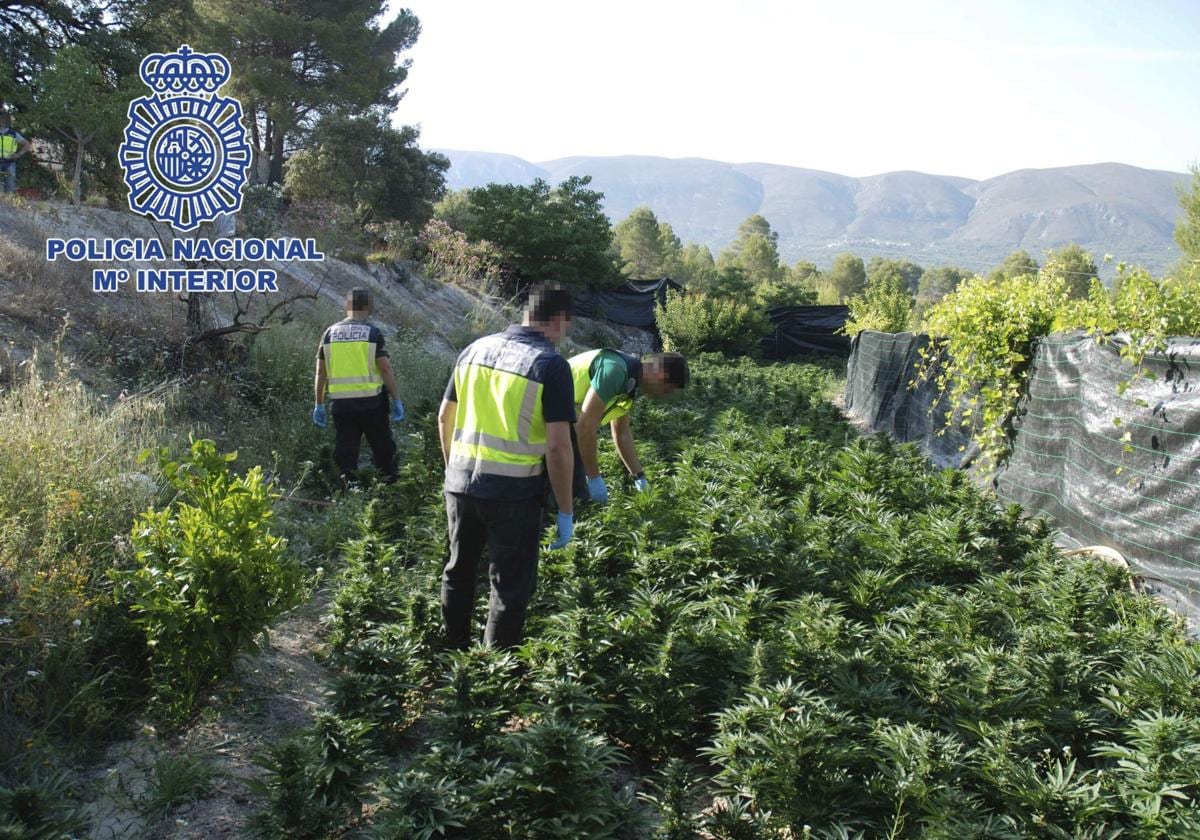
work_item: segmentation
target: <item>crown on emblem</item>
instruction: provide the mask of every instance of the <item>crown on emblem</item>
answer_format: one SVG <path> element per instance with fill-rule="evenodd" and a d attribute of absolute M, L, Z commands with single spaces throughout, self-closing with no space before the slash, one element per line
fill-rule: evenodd
<path fill-rule="evenodd" d="M 140 64 L 140 77 L 156 93 L 165 94 L 214 93 L 229 79 L 230 65 L 223 55 L 196 53 L 186 43 L 175 53 L 158 53 L 147 55 Z"/>

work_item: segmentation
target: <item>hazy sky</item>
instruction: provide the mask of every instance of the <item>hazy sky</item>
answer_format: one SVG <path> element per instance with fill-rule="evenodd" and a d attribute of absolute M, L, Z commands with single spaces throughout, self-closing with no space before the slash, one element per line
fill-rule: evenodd
<path fill-rule="evenodd" d="M 1200 0 L 1041 0 L 944 0 L 822 0 L 815 2 L 611 0 L 586 4 L 569 0 L 410 0 L 423 28 L 396 122 L 421 124 L 423 146 L 503 152 L 538 161 L 573 155 L 640 154 L 781 163 L 860 176 L 901 169 L 984 178 L 1016 169 L 1111 161 L 1182 172 L 1200 157 Z"/>

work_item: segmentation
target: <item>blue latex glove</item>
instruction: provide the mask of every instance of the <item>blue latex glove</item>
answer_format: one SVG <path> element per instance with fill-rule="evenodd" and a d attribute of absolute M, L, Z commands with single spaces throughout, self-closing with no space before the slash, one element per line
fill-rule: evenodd
<path fill-rule="evenodd" d="M 648 480 L 647 480 L 644 475 L 634 479 L 634 485 L 638 492 L 644 492 L 648 490 L 649 486 Z"/>
<path fill-rule="evenodd" d="M 394 422 L 399 422 L 404 420 L 405 414 L 404 406 L 402 400 L 398 399 L 394 399 L 392 405 L 392 411 L 390 419 Z"/>
<path fill-rule="evenodd" d="M 587 487 L 591 500 L 603 504 L 608 503 L 608 493 L 606 485 L 602 477 L 598 475 L 596 478 L 587 478 Z"/>
<path fill-rule="evenodd" d="M 550 549 L 559 549 L 563 548 L 571 541 L 573 534 L 573 514 L 565 514 L 561 512 L 557 514 L 557 521 L 558 539 L 551 544 Z"/>
<path fill-rule="evenodd" d="M 314 407 L 312 415 L 312 420 L 315 425 L 324 429 L 327 425 L 327 414 L 325 404 L 321 404 Z"/>

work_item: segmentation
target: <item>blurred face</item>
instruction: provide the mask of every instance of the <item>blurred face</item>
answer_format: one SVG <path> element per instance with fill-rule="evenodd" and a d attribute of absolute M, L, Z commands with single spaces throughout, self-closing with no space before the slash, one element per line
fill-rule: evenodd
<path fill-rule="evenodd" d="M 677 391 L 678 387 L 668 382 L 666 369 L 661 359 L 653 358 L 646 361 L 641 389 L 646 396 L 653 399 L 659 399 L 669 396 Z"/>
<path fill-rule="evenodd" d="M 550 322 L 542 327 L 543 332 L 551 343 L 558 344 L 566 335 L 570 326 L 570 317 L 566 315 L 557 315 Z"/>

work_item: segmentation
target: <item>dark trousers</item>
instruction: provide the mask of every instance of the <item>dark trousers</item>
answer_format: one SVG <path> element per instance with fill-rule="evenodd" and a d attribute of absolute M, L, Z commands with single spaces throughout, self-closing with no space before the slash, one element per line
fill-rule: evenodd
<path fill-rule="evenodd" d="M 357 468 L 362 437 L 365 436 L 371 449 L 375 466 L 388 480 L 394 480 L 397 474 L 396 459 L 396 446 L 391 433 L 389 412 L 386 403 L 381 402 L 381 408 L 362 411 L 333 412 L 333 421 L 336 433 L 333 457 L 342 475 L 348 480 L 353 478 Z"/>
<path fill-rule="evenodd" d="M 590 501 L 590 495 L 587 486 L 587 476 L 580 452 L 580 447 L 574 422 L 570 426 L 570 436 L 573 449 L 574 460 L 572 492 L 575 500 L 585 502 Z"/>
<path fill-rule="evenodd" d="M 491 646 L 513 647 L 521 643 L 525 617 L 535 580 L 541 529 L 542 507 L 537 501 L 509 502 L 475 498 L 446 492 L 450 555 L 443 573 L 441 596 L 443 618 L 449 646 L 463 650 L 469 645 L 478 565 L 486 544 L 489 560 L 490 597 L 484 644 Z"/>

